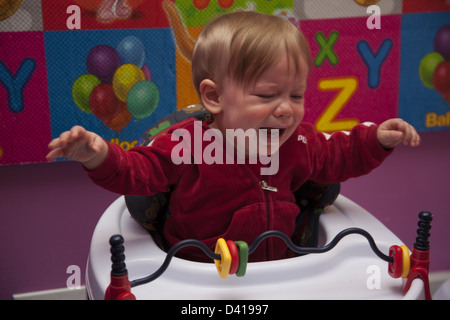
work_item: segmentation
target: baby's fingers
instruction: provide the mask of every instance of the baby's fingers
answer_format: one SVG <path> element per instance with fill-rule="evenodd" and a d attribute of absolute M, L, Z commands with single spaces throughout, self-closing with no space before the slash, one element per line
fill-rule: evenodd
<path fill-rule="evenodd" d="M 92 151 L 96 153 L 101 152 L 101 151 L 104 146 L 104 141 L 98 136 L 94 136 L 91 140 L 89 144 L 88 143 L 88 148 Z"/>
<path fill-rule="evenodd" d="M 411 144 L 411 146 L 416 147 L 420 145 L 421 141 L 420 135 L 416 132 L 415 131 L 415 135 L 413 137 Z"/>
<path fill-rule="evenodd" d="M 411 138 L 411 130 L 406 122 L 402 122 L 399 128 L 403 135 L 402 136 L 402 142 L 404 145 L 408 145 Z"/>
<path fill-rule="evenodd" d="M 69 143 L 74 141 L 81 137 L 86 132 L 84 128 L 78 126 L 74 126 L 70 131 L 66 131 L 62 133 L 59 137 L 54 139 L 49 143 L 48 147 L 51 149 L 65 146 Z"/>
<path fill-rule="evenodd" d="M 403 144 L 405 145 L 409 145 L 414 147 L 419 145 L 420 143 L 420 137 L 419 135 L 413 127 L 407 123 L 406 122 L 403 131 Z"/>
<path fill-rule="evenodd" d="M 46 156 L 46 160 L 48 161 L 52 161 L 57 158 L 61 158 L 64 157 L 64 154 L 62 149 L 60 148 L 55 148 L 49 152 Z"/>
<path fill-rule="evenodd" d="M 377 136 L 380 143 L 385 149 L 390 149 L 396 146 L 397 144 L 402 143 L 405 145 L 410 145 L 414 147 L 420 145 L 420 137 L 416 131 L 413 126 L 406 122 L 401 119 L 389 119 L 381 124 L 377 133 Z"/>
<path fill-rule="evenodd" d="M 74 126 L 71 130 L 63 133 L 60 137 L 64 143 L 67 143 L 72 142 L 78 139 L 83 139 L 87 132 L 83 127 L 78 126 Z"/>
<path fill-rule="evenodd" d="M 60 147 L 61 143 L 60 138 L 56 138 L 54 139 L 49 143 L 48 148 L 52 150 L 53 149 Z"/>

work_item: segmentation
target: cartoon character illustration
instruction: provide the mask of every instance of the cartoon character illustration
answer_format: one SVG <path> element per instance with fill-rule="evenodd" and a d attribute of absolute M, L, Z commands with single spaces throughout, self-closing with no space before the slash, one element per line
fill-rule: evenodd
<path fill-rule="evenodd" d="M 202 10 L 208 7 L 210 3 L 210 0 L 193 0 L 193 3 L 195 7 L 199 10 Z M 234 1 L 235 0 L 218 0 L 219 6 L 225 9 L 231 8 L 230 7 L 233 5 Z"/>
<path fill-rule="evenodd" d="M 132 14 L 132 9 L 126 4 L 126 0 L 105 0 L 98 10 L 97 15 L 98 19 L 102 22 L 109 22 L 113 21 L 116 17 L 121 18 L 127 18 Z"/>
<path fill-rule="evenodd" d="M 196 41 L 190 36 L 185 27 L 177 9 L 174 3 L 166 1 L 164 1 L 163 6 L 167 14 L 173 29 L 177 47 L 182 56 L 188 61 L 190 62 L 194 47 Z"/>
<path fill-rule="evenodd" d="M 80 6 L 87 10 L 95 13 L 98 21 L 102 23 L 110 23 L 118 19 L 126 19 L 132 17 L 134 10 L 146 0 L 73 0 Z"/>
<path fill-rule="evenodd" d="M 192 38 L 183 22 L 175 3 L 167 1 L 163 1 L 162 5 L 165 10 L 173 30 L 176 44 L 180 54 L 189 62 L 191 62 L 191 58 L 196 40 Z M 198 10 L 205 10 L 209 5 L 211 0 L 194 0 L 193 3 L 194 7 Z M 296 25 L 300 22 L 285 10 L 279 10 L 274 13 L 284 16 Z M 223 9 L 228 9 L 232 7 L 234 3 L 234 0 L 218 0 L 219 7 Z M 236 11 L 254 11 L 255 7 L 254 3 L 247 3 L 247 8 L 237 8 Z"/>

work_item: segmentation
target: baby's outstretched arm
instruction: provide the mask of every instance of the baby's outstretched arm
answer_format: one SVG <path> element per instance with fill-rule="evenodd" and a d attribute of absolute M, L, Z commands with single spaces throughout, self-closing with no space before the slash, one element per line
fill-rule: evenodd
<path fill-rule="evenodd" d="M 382 123 L 379 127 L 377 133 L 377 137 L 380 144 L 382 146 L 386 149 L 390 149 L 403 142 L 404 145 L 409 145 L 416 148 L 420 143 L 420 137 L 416 131 L 413 126 L 401 119 L 395 118 L 397 119 L 390 119 Z"/>
<path fill-rule="evenodd" d="M 69 131 L 63 132 L 59 137 L 52 140 L 48 146 L 51 150 L 46 157 L 49 162 L 57 158 L 62 157 L 74 160 L 80 162 L 89 170 L 95 169 L 101 165 L 107 157 L 108 151 L 108 145 L 101 137 L 94 133 L 87 130 L 80 126 L 75 126 Z"/>

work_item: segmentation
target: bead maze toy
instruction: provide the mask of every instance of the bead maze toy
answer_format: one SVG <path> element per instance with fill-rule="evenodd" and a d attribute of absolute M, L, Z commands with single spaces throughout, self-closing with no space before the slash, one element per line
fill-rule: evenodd
<path fill-rule="evenodd" d="M 249 244 L 235 239 L 231 240 L 219 239 L 214 252 L 198 240 L 183 240 L 165 252 L 156 245 L 152 237 L 131 218 L 122 197 L 115 201 L 104 214 L 95 231 L 92 241 L 86 277 L 88 296 L 92 299 L 130 300 L 141 299 L 334 299 L 431 299 L 428 277 L 429 265 L 429 240 L 432 216 L 429 212 L 420 212 L 416 239 L 412 252 L 394 235 L 369 213 L 342 195 L 333 203 L 320 218 L 319 247 L 302 247 L 295 245 L 288 236 L 277 231 L 266 231 Z M 284 241 L 289 248 L 301 256 L 283 260 L 247 263 L 247 259 L 261 242 L 268 237 L 277 237 Z M 176 252 L 186 246 L 197 246 L 216 265 L 185 260 L 175 257 Z M 213 275 L 216 268 L 219 277 Z M 125 263 L 125 242 L 127 259 Z M 111 247 L 107 250 L 108 242 Z"/>

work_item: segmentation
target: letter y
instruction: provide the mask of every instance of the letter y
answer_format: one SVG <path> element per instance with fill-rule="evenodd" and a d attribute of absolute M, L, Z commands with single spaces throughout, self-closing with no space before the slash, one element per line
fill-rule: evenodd
<path fill-rule="evenodd" d="M 24 109 L 24 100 L 23 93 L 24 89 L 31 77 L 33 73 L 36 68 L 36 61 L 31 58 L 27 58 L 22 61 L 15 75 L 13 75 L 4 63 L 4 62 L 0 60 L 0 84 L 6 88 L 8 99 L 8 106 L 11 112 L 18 113 L 22 112 Z"/>

